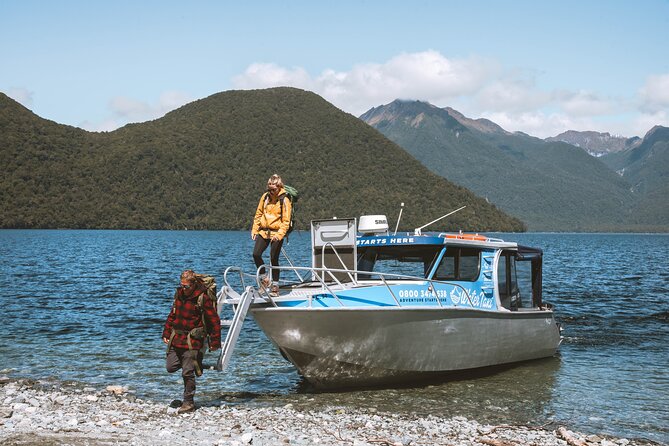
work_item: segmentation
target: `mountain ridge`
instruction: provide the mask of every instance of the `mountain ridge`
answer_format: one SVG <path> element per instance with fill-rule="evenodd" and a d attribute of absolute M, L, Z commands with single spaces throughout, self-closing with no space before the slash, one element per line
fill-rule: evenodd
<path fill-rule="evenodd" d="M 599 156 L 631 149 L 637 146 L 641 143 L 642 139 L 636 136 L 630 138 L 614 135 L 612 136 L 609 132 L 604 133 L 592 131 L 581 131 L 569 130 L 553 137 L 545 138 L 546 141 L 558 141 L 567 143 L 582 148 L 592 156 Z"/>
<path fill-rule="evenodd" d="M 339 110 L 314 93 L 286 87 L 272 89 L 222 92 L 183 106 L 156 120 L 138 124 L 129 124 L 112 132 L 94 133 L 44 120 L 4 95 L 0 95 L 0 150 L 12 174 L 0 181 L 0 228 L 248 229 L 268 176 L 277 172 L 300 190 L 301 196 L 297 218 L 298 229 L 307 229 L 309 219 L 340 217 L 358 217 L 362 214 L 390 214 L 402 202 L 407 202 L 401 227 L 410 229 L 424 224 L 425 220 L 466 204 L 466 210 L 435 226 L 434 230 L 523 231 L 524 225 L 470 192 L 431 173 L 402 149 L 356 118 Z"/>
<path fill-rule="evenodd" d="M 639 144 L 620 152 L 608 154 L 601 157 L 602 161 L 612 169 L 618 172 L 631 186 L 632 191 L 637 194 L 640 198 L 633 208 L 633 212 L 641 218 L 649 220 L 655 219 L 658 215 L 663 216 L 669 215 L 669 159 L 669 128 L 661 126 L 655 126 L 649 130 Z"/>
<path fill-rule="evenodd" d="M 409 152 L 434 172 L 487 198 L 504 210 L 527 221 L 529 230 L 628 231 L 667 230 L 669 218 L 665 212 L 638 214 L 641 197 L 633 193 L 628 182 L 613 171 L 601 160 L 570 144 L 558 141 L 547 141 L 518 132 L 510 133 L 493 123 L 468 118 L 451 108 L 442 109 L 421 101 L 401 102 L 394 101 L 384 106 L 374 107 L 360 117 Z M 415 122 L 418 115 L 422 116 L 419 125 L 407 126 L 407 122 Z M 461 127 L 456 127 L 449 123 L 448 118 L 455 119 Z"/>

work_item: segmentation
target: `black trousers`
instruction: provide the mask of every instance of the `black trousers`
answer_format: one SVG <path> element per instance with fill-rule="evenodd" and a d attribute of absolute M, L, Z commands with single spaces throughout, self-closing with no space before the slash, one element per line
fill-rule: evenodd
<path fill-rule="evenodd" d="M 270 265 L 275 266 L 279 266 L 279 257 L 284 239 L 277 241 L 271 241 L 271 239 L 266 239 L 258 235 L 257 235 L 253 252 L 253 258 L 257 268 L 265 265 L 262 256 L 263 252 L 266 250 L 268 245 L 270 245 Z M 272 269 L 272 279 L 275 283 L 279 281 L 280 271 L 277 269 Z M 265 275 L 265 267 L 260 272 Z"/>
<path fill-rule="evenodd" d="M 199 350 L 193 350 L 171 347 L 167 355 L 166 362 L 166 368 L 168 373 L 173 373 L 182 368 L 182 376 L 184 385 L 183 402 L 193 402 L 196 387 L 195 374 L 195 361 L 202 362 L 202 355 Z"/>

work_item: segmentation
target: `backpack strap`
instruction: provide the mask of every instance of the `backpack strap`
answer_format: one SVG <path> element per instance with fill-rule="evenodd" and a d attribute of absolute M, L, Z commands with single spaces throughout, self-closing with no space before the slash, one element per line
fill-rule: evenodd
<path fill-rule="evenodd" d="M 197 307 L 198 307 L 200 311 L 204 329 L 207 334 L 209 333 L 207 326 L 205 315 L 204 304 L 204 299 L 209 297 L 208 296 L 205 290 L 198 297 L 197 303 Z"/>
<path fill-rule="evenodd" d="M 283 214 L 284 202 L 286 194 L 285 193 L 280 195 L 279 196 L 279 200 L 281 205 L 280 208 L 280 219 L 282 222 L 283 218 Z"/>

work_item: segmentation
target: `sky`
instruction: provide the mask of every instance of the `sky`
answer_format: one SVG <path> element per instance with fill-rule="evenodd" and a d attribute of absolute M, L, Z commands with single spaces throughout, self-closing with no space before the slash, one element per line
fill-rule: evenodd
<path fill-rule="evenodd" d="M 153 120 L 178 107 L 222 91 L 290 86 L 315 92 L 340 109 L 355 116 L 396 99 L 423 100 L 439 107 L 451 107 L 471 118 L 488 118 L 509 131 L 520 131 L 543 138 L 571 130 L 607 132 L 625 137 L 642 136 L 655 125 L 669 126 L 669 0 L 452 1 L 404 0 L 240 1 L 102 0 L 0 0 L 0 90 L 45 119 L 94 131 L 110 131 L 129 123 Z"/>

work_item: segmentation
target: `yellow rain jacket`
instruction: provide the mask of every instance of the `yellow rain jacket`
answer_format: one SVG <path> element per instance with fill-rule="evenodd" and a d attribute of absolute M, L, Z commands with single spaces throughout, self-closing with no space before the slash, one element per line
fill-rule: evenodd
<path fill-rule="evenodd" d="M 259 235 L 265 239 L 269 239 L 275 235 L 279 240 L 284 238 L 289 228 L 292 209 L 292 205 L 290 199 L 286 197 L 286 192 L 283 187 L 277 196 L 273 198 L 269 192 L 267 192 L 261 196 L 255 215 L 252 230 L 252 235 Z M 279 199 L 283 194 L 284 200 Z"/>

